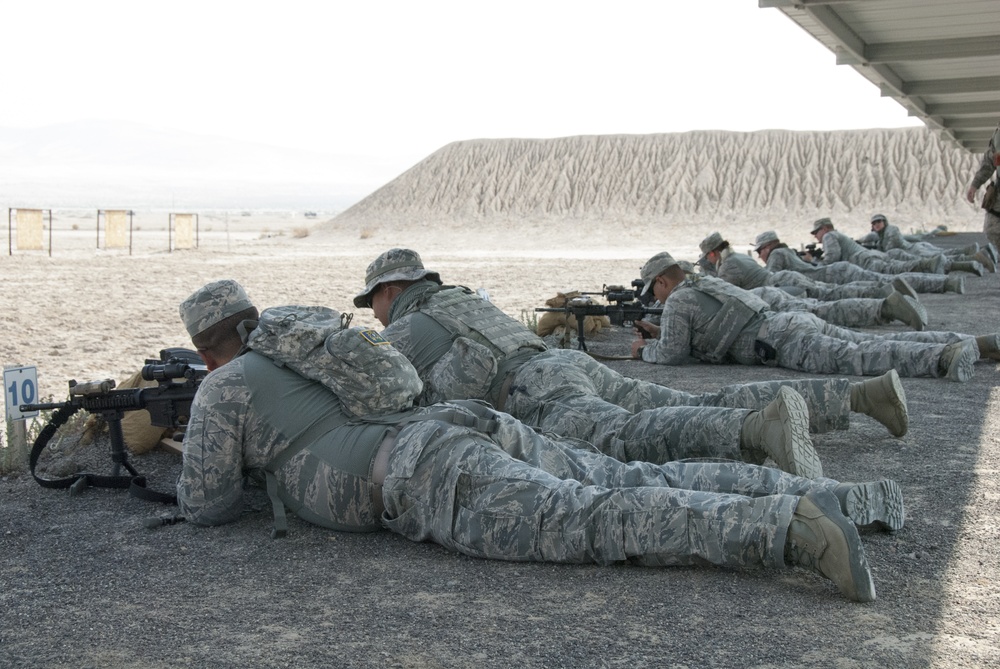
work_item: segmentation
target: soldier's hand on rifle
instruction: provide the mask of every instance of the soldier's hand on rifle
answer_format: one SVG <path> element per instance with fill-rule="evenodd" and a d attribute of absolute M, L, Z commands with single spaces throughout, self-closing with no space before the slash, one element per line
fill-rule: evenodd
<path fill-rule="evenodd" d="M 658 339 L 660 336 L 660 327 L 644 320 L 639 320 L 634 322 L 637 335 L 643 338 L 651 338 Z"/>

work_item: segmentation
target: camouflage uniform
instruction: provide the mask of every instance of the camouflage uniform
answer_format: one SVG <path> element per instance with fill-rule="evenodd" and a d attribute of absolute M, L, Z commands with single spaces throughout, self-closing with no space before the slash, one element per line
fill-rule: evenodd
<path fill-rule="evenodd" d="M 939 364 L 946 344 L 971 338 L 957 333 L 911 332 L 877 335 L 849 330 L 826 323 L 812 314 L 792 312 L 775 313 L 759 298 L 712 277 L 690 278 L 672 291 L 665 303 L 660 322 L 661 338 L 645 346 L 641 357 L 648 362 L 670 365 L 686 364 L 695 359 L 713 363 L 768 364 L 806 372 L 863 375 L 878 375 L 895 368 L 901 376 L 943 376 Z"/>
<path fill-rule="evenodd" d="M 716 276 L 740 288 L 748 290 L 764 286 L 792 286 L 803 291 L 806 297 L 825 301 L 852 298 L 883 298 L 893 291 L 890 285 L 871 282 L 863 282 L 844 284 L 823 283 L 796 271 L 781 271 L 775 272 L 761 266 L 749 256 L 736 253 L 729 247 L 720 252 L 721 259 L 717 264 Z"/>
<path fill-rule="evenodd" d="M 836 491 L 836 480 L 801 478 L 775 470 L 741 463 L 623 463 L 588 449 L 585 444 L 542 436 L 509 416 L 472 403 L 444 404 L 369 417 L 352 416 L 335 392 L 251 350 L 207 375 L 196 395 L 184 447 L 183 466 L 177 488 L 180 510 L 193 524 L 216 525 L 237 520 L 244 511 L 243 479 L 266 477 L 273 496 L 305 521 L 342 531 L 370 531 L 386 527 L 414 541 L 430 540 L 467 555 L 504 560 L 607 564 L 627 560 L 650 566 L 709 564 L 732 567 L 785 566 L 786 535 L 800 496 L 815 490 Z M 375 474 L 381 454 L 387 459 L 384 482 Z M 375 355 L 388 351 L 365 338 Z M 351 329 L 343 337 L 359 337 L 362 333 Z"/>
<path fill-rule="evenodd" d="M 766 264 L 767 268 L 774 272 L 789 270 L 799 272 L 818 281 L 839 284 L 861 281 L 868 281 L 878 283 L 890 283 L 894 277 L 902 278 L 920 293 L 946 293 L 947 276 L 922 272 L 906 272 L 898 274 L 883 273 L 863 268 L 856 264 L 844 261 L 839 261 L 821 265 L 812 264 L 800 258 L 796 252 L 785 245 L 770 249 Z"/>
<path fill-rule="evenodd" d="M 876 272 L 891 274 L 897 274 L 909 272 L 920 272 L 927 267 L 926 263 L 919 260 L 904 261 L 891 259 L 881 252 L 866 249 L 848 236 L 836 230 L 831 229 L 825 233 L 822 240 L 823 250 L 823 256 L 819 259 L 820 264 L 829 265 L 839 261 L 846 261 Z M 943 273 L 943 266 L 940 272 L 930 272 L 937 274 Z"/>
<path fill-rule="evenodd" d="M 969 261 L 978 260 L 973 255 L 979 251 L 978 244 L 954 249 L 945 249 L 924 241 L 908 241 L 897 226 L 886 223 L 881 231 L 873 231 L 867 234 L 858 241 L 862 244 L 872 244 L 876 249 L 886 253 L 890 257 L 902 260 L 906 260 L 915 257 L 929 257 L 944 255 L 955 260 L 965 260 Z"/>
<path fill-rule="evenodd" d="M 549 432 L 587 441 L 617 459 L 662 462 L 673 459 L 701 456 L 740 459 L 755 457 L 739 449 L 741 425 L 750 411 L 762 409 L 775 398 L 780 386 L 791 386 L 807 400 L 811 430 L 847 429 L 850 415 L 850 381 L 844 379 L 780 381 L 725 387 L 714 393 L 696 395 L 625 377 L 580 351 L 549 350 L 525 326 L 463 287 L 439 287 L 437 275 L 429 276 L 415 252 L 395 248 L 379 257 L 369 268 L 365 291 L 355 298 L 355 306 L 363 306 L 380 280 L 389 281 L 378 274 L 381 263 L 399 268 L 408 256 L 411 270 L 428 278 L 412 284 L 393 301 L 383 335 L 411 360 L 426 385 L 420 403 L 427 404 L 444 399 L 484 399 L 530 425 Z M 448 313 L 449 309 L 463 314 L 461 320 Z"/>
<path fill-rule="evenodd" d="M 852 328 L 868 327 L 886 324 L 888 321 L 882 317 L 883 299 L 855 298 L 827 301 L 823 301 L 806 297 L 795 297 L 782 288 L 764 286 L 748 291 L 764 300 L 773 311 L 779 312 L 794 311 L 811 313 L 831 324 Z"/>
<path fill-rule="evenodd" d="M 970 184 L 969 191 L 970 202 L 975 192 L 990 180 L 1000 169 L 997 165 L 996 157 L 997 153 L 996 148 L 1000 141 L 1000 128 L 997 128 L 983 155 L 979 166 Z M 1000 248 L 1000 197 L 997 197 L 994 206 L 984 212 L 984 232 L 987 238 L 995 247 Z M 1000 181 L 999 175 L 994 181 Z"/>

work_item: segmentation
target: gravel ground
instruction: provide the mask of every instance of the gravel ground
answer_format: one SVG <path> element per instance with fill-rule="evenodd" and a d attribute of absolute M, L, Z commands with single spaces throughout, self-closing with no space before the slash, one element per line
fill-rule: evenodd
<path fill-rule="evenodd" d="M 850 430 L 815 436 L 827 475 L 843 480 L 896 479 L 905 493 L 907 525 L 896 534 L 865 534 L 863 538 L 876 583 L 879 600 L 862 606 L 841 598 L 832 583 L 800 570 L 737 572 L 713 568 L 659 569 L 507 563 L 467 558 L 387 533 L 356 535 L 326 531 L 292 519 L 286 540 L 270 540 L 270 510 L 265 496 L 253 495 L 257 510 L 231 526 L 205 529 L 181 523 L 149 531 L 141 522 L 166 510 L 117 491 L 90 489 L 79 495 L 40 487 L 27 474 L 0 479 L 0 666 L 7 667 L 537 667 L 1000 667 L 1000 609 L 998 527 L 1000 414 L 993 403 L 1000 376 L 995 364 L 982 362 L 971 383 L 957 384 L 935 379 L 903 379 L 911 413 L 910 434 L 896 440 L 870 418 L 857 417 Z M 933 328 L 975 333 L 996 332 L 1000 274 L 967 279 L 967 295 L 924 295 Z M 795 373 L 770 368 L 702 365 L 665 369 L 629 361 L 608 363 L 624 372 L 696 392 L 733 382 L 794 377 Z M 131 459 L 154 487 L 169 488 L 180 469 L 178 456 L 156 452 Z M 592 342 L 596 352 L 624 352 L 631 334 L 619 329 Z M 111 470 L 105 443 L 76 454 L 88 467 Z M 982 235 L 961 234 L 944 241 L 959 244 Z"/>

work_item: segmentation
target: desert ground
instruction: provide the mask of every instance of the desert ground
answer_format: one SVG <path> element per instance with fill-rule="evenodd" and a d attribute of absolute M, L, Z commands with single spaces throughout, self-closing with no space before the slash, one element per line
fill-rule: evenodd
<path fill-rule="evenodd" d="M 1000 573 L 998 507 L 1000 499 L 1000 371 L 983 361 L 971 382 L 959 384 L 937 379 L 903 379 L 911 413 L 910 432 L 898 440 L 865 416 L 854 418 L 850 430 L 814 436 L 827 475 L 843 480 L 896 479 L 907 503 L 907 525 L 896 534 L 864 534 L 879 600 L 863 606 L 841 598 L 832 583 L 800 570 L 736 572 L 712 568 L 666 569 L 505 563 L 467 558 L 387 533 L 360 535 L 324 531 L 293 519 L 287 539 L 271 540 L 267 499 L 249 491 L 256 510 L 231 526 L 209 529 L 182 524 L 147 530 L 142 521 L 170 510 L 116 491 L 90 489 L 77 496 L 40 487 L 24 470 L 0 477 L 0 666 L 21 667 L 602 667 L 983 667 L 1000 665 Z M 321 304 L 348 311 L 370 260 L 391 246 L 413 246 L 448 282 L 486 288 L 507 314 L 527 317 L 557 290 L 589 290 L 636 279 L 643 260 L 661 249 L 694 260 L 698 239 L 717 227 L 742 250 L 756 233 L 780 221 L 731 217 L 675 225 L 616 226 L 529 220 L 486 226 L 392 228 L 382 223 L 341 223 L 289 213 L 203 213 L 198 249 L 168 251 L 165 212 L 137 212 L 132 250 L 97 248 L 94 212 L 54 211 L 53 252 L 19 251 L 1 257 L 0 356 L 4 366 L 36 365 L 41 395 L 64 400 L 67 380 L 122 379 L 164 347 L 189 345 L 176 305 L 204 282 L 220 278 L 238 279 L 258 305 Z M 966 295 L 923 295 L 933 329 L 996 333 L 1000 274 L 968 278 Z M 797 373 L 761 367 L 695 365 L 673 369 L 617 360 L 607 363 L 623 372 L 694 392 L 742 381 L 795 377 Z M 154 488 L 169 489 L 179 470 L 179 456 L 156 450 L 130 460 Z M 67 438 L 67 454 L 89 469 L 110 469 L 106 441 L 78 448 Z M 625 352 L 632 334 L 619 328 L 592 339 L 592 349 L 606 353 Z M 979 214 L 945 221 L 960 233 L 941 244 L 981 240 Z M 849 233 L 865 232 L 864 213 L 855 213 Z M 370 313 L 361 311 L 354 323 L 376 325 Z M 809 220 L 784 222 L 789 230 L 807 228 Z M 810 242 L 806 229 L 789 244 Z"/>

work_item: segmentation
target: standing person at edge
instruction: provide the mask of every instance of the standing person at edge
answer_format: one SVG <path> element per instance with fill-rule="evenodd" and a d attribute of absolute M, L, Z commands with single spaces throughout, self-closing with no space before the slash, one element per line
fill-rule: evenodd
<path fill-rule="evenodd" d="M 1000 145 L 1000 126 L 998 126 L 986 148 L 979 166 L 966 192 L 966 198 L 970 203 L 974 203 L 977 191 L 1000 170 L 1000 153 L 998 149 Z M 996 184 L 994 189 L 988 189 L 982 206 L 985 211 L 984 220 L 984 232 L 989 242 L 993 244 L 995 248 L 1000 248 L 1000 197 L 997 197 Z M 1000 180 L 1000 175 L 993 180 L 994 185 Z M 988 195 L 992 190 L 992 196 Z"/>
<path fill-rule="evenodd" d="M 851 410 L 862 412 L 884 424 L 894 436 L 903 436 L 907 428 L 905 396 L 895 373 L 857 385 L 846 379 L 818 379 L 728 386 L 715 393 L 693 395 L 656 384 L 624 377 L 581 351 L 548 348 L 528 328 L 467 288 L 441 285 L 439 274 L 426 270 L 418 253 L 408 249 L 389 249 L 367 267 L 365 289 L 353 299 L 356 307 L 370 307 L 385 328 L 383 335 L 411 360 L 424 382 L 423 405 L 446 399 L 481 398 L 532 426 L 545 431 L 590 442 L 602 452 L 621 460 L 665 461 L 699 454 L 754 461 L 760 458 L 760 449 L 768 449 L 775 461 L 800 472 L 809 470 L 812 450 L 795 431 L 805 396 L 811 430 L 847 429 Z"/>
<path fill-rule="evenodd" d="M 696 359 L 713 363 L 764 364 L 813 373 L 876 375 L 894 369 L 902 376 L 944 376 L 954 381 L 967 381 L 980 354 L 975 337 L 947 332 L 918 332 L 894 333 L 883 336 L 854 331 L 832 325 L 809 313 L 795 312 L 775 313 L 757 296 L 714 277 L 688 276 L 669 253 L 654 255 L 642 268 L 643 294 L 650 291 L 663 306 L 659 328 L 641 320 L 635 324 L 658 338 L 648 343 L 640 339 L 632 344 L 632 356 L 648 362 L 669 365 L 685 364 Z M 982 336 L 996 348 L 999 335 Z"/>
<path fill-rule="evenodd" d="M 454 402 L 423 409 L 411 407 L 421 384 L 412 365 L 374 332 L 356 328 L 333 330 L 318 351 L 326 384 L 310 379 L 254 350 L 257 311 L 239 284 L 226 279 L 205 285 L 180 304 L 181 319 L 211 371 L 197 390 L 184 443 L 182 472 L 177 485 L 179 509 L 196 525 L 220 525 L 238 520 L 244 511 L 243 481 L 265 478 L 275 511 L 275 537 L 284 535 L 284 504 L 305 521 L 339 531 L 369 532 L 385 528 L 414 541 L 431 541 L 466 555 L 496 560 L 609 564 L 625 561 L 652 567 L 711 564 L 731 568 L 801 566 L 833 581 L 846 598 L 865 603 L 877 597 L 856 525 L 897 530 L 906 517 L 899 488 L 892 480 L 855 484 L 797 477 L 773 469 L 740 463 L 624 463 L 561 439 L 547 437 L 477 402 Z M 294 355 L 295 343 L 281 342 L 282 352 Z"/>
<path fill-rule="evenodd" d="M 865 269 L 856 264 L 845 261 L 838 261 L 827 264 L 816 264 L 803 260 L 799 254 L 780 241 L 778 236 L 774 231 L 770 230 L 758 234 L 754 243 L 755 250 L 768 269 L 774 272 L 789 270 L 801 273 L 818 281 L 841 284 L 857 281 L 869 281 L 882 284 L 891 284 L 900 293 L 913 296 L 917 293 L 938 293 L 951 292 L 963 294 L 965 290 L 964 279 L 960 274 L 948 275 L 933 274 L 924 272 L 908 272 L 897 274 L 888 274 Z"/>
<path fill-rule="evenodd" d="M 978 245 L 957 249 L 944 249 L 924 241 L 911 242 L 906 240 L 897 226 L 889 225 L 887 217 L 882 214 L 874 214 L 870 220 L 871 232 L 857 241 L 864 245 L 874 245 L 875 249 L 884 252 L 888 257 L 900 260 L 909 260 L 930 257 L 944 256 L 946 272 L 962 271 L 982 276 L 984 269 L 994 274 L 996 267 L 990 251 L 980 249 Z"/>
<path fill-rule="evenodd" d="M 736 253 L 718 232 L 714 232 L 700 242 L 702 258 L 713 264 L 716 270 L 713 275 L 745 290 L 770 287 L 787 288 L 791 292 L 801 291 L 808 298 L 826 301 L 867 298 L 881 298 L 885 300 L 880 306 L 880 320 L 885 323 L 897 320 L 904 322 L 921 331 L 926 323 L 926 312 L 912 291 L 905 295 L 896 290 L 891 284 L 865 282 L 842 284 L 829 284 L 816 281 L 800 273 L 792 271 L 773 272 L 757 263 L 748 255 Z"/>
<path fill-rule="evenodd" d="M 823 256 L 818 260 L 820 264 L 830 264 L 840 261 L 847 261 L 873 271 L 895 274 L 910 272 L 926 272 L 934 274 L 945 274 L 945 262 L 943 257 L 932 257 L 905 261 L 891 259 L 882 252 L 865 248 L 850 237 L 839 231 L 835 230 L 832 221 L 828 218 L 821 218 L 814 222 L 810 233 L 823 245 Z"/>

